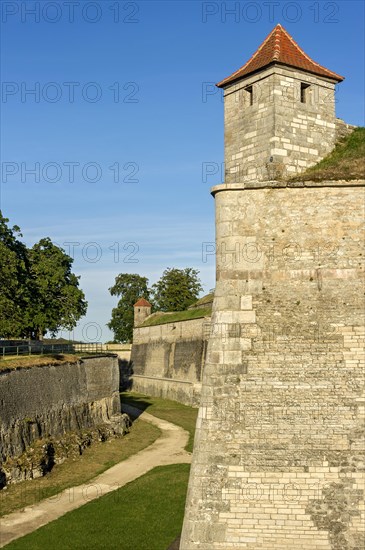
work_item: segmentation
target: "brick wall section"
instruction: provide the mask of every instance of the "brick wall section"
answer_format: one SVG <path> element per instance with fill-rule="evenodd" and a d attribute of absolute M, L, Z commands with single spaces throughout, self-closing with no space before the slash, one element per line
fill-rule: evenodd
<path fill-rule="evenodd" d="M 364 181 L 346 185 L 333 181 L 294 188 L 246 184 L 246 188 L 224 185 L 216 187 L 217 283 L 203 384 L 181 546 L 181 550 L 285 549 L 314 550 L 356 549 L 364 546 L 365 505 L 364 500 L 364 258 Z"/>
<path fill-rule="evenodd" d="M 335 86 L 332 81 L 298 70 L 287 67 L 275 65 L 226 88 L 224 92 L 225 116 L 225 141 L 226 183 L 284 179 L 298 173 L 315 164 L 332 150 L 336 141 Z M 306 103 L 301 103 L 301 82 L 309 85 L 306 91 Z M 246 89 L 252 85 L 253 105 L 250 104 L 250 94 Z"/>

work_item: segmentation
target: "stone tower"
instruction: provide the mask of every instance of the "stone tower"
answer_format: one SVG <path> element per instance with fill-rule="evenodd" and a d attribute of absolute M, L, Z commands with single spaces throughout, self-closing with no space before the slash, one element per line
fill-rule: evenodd
<path fill-rule="evenodd" d="M 364 306 L 364 181 L 333 181 L 289 183 L 280 177 L 312 164 L 333 147 L 335 126 L 333 95 L 334 84 L 342 78 L 311 61 L 279 25 L 244 67 L 219 84 L 225 91 L 226 157 L 227 181 L 213 188 L 216 208 L 216 287 L 193 457 L 180 550 L 356 550 L 364 547 Z M 304 94 L 284 102 L 291 89 Z"/>
<path fill-rule="evenodd" d="M 151 311 L 152 307 L 150 303 L 145 299 L 144 298 L 140 298 L 134 305 L 134 327 L 140 326 L 149 315 L 151 315 Z"/>
<path fill-rule="evenodd" d="M 277 25 L 246 64 L 237 71 L 216 85 L 224 90 L 225 125 L 225 152 L 226 182 L 264 181 L 289 177 L 316 163 L 333 149 L 335 142 L 336 119 L 335 114 L 335 85 L 344 78 L 313 61 L 298 45 L 281 25 Z"/>

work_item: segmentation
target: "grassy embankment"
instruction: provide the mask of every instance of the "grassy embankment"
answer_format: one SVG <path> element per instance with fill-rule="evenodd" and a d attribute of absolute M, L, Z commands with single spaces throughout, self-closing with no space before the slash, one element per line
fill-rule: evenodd
<path fill-rule="evenodd" d="M 95 550 L 100 548 L 126 550 L 165 550 L 181 531 L 189 472 L 190 467 L 186 463 L 157 468 L 116 491 L 89 503 L 32 533 L 6 546 L 10 550 L 40 550 L 48 546 L 65 550 Z M 191 451 L 197 414 L 197 410 L 172 401 L 153 398 L 134 393 L 124 393 L 122 397 L 122 402 L 145 410 L 158 417 L 174 423 L 189 431 L 190 437 L 187 449 Z"/>
<path fill-rule="evenodd" d="M 211 307 L 214 295 L 212 294 L 208 294 L 200 299 L 186 310 L 177 312 L 157 312 L 149 317 L 141 326 L 144 327 L 176 322 L 190 320 L 204 317 L 211 316 Z"/>
<path fill-rule="evenodd" d="M 325 158 L 302 174 L 291 178 L 290 181 L 308 181 L 341 180 L 365 179 L 365 127 L 358 127 L 350 135 L 339 141 L 333 151 Z"/>

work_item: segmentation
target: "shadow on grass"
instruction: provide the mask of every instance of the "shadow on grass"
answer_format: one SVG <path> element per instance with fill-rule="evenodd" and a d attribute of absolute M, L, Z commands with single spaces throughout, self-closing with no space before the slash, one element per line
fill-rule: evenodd
<path fill-rule="evenodd" d="M 132 407 L 142 412 L 139 414 L 132 415 L 137 418 L 149 407 L 153 404 L 147 397 L 143 397 L 133 396 L 126 392 L 121 392 L 120 394 L 121 408 L 127 412 L 128 407 Z"/>
<path fill-rule="evenodd" d="M 197 418 L 198 413 L 198 409 L 180 403 L 175 401 L 154 397 L 147 396 L 142 394 L 126 392 L 120 393 L 121 402 L 121 406 L 127 414 L 131 414 L 136 418 L 136 408 L 140 411 L 146 411 L 155 416 L 173 424 L 180 426 L 190 434 L 189 441 L 185 449 L 189 452 L 193 452 L 193 444 Z M 134 407 L 134 410 L 128 411 L 128 407 Z"/>
<path fill-rule="evenodd" d="M 181 537 L 179 536 L 178 536 L 173 543 L 169 546 L 167 550 L 179 550 L 180 546 Z"/>

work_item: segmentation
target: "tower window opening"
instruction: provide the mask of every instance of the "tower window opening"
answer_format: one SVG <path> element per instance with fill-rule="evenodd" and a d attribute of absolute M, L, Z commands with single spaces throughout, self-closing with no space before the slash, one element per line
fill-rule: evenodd
<path fill-rule="evenodd" d="M 248 104 L 251 105 L 253 105 L 253 86 L 249 86 L 245 88 L 246 95 Z"/>
<path fill-rule="evenodd" d="M 307 103 L 308 101 L 308 91 L 310 87 L 310 85 L 305 83 L 301 83 L 300 94 L 300 99 L 301 103 Z"/>

